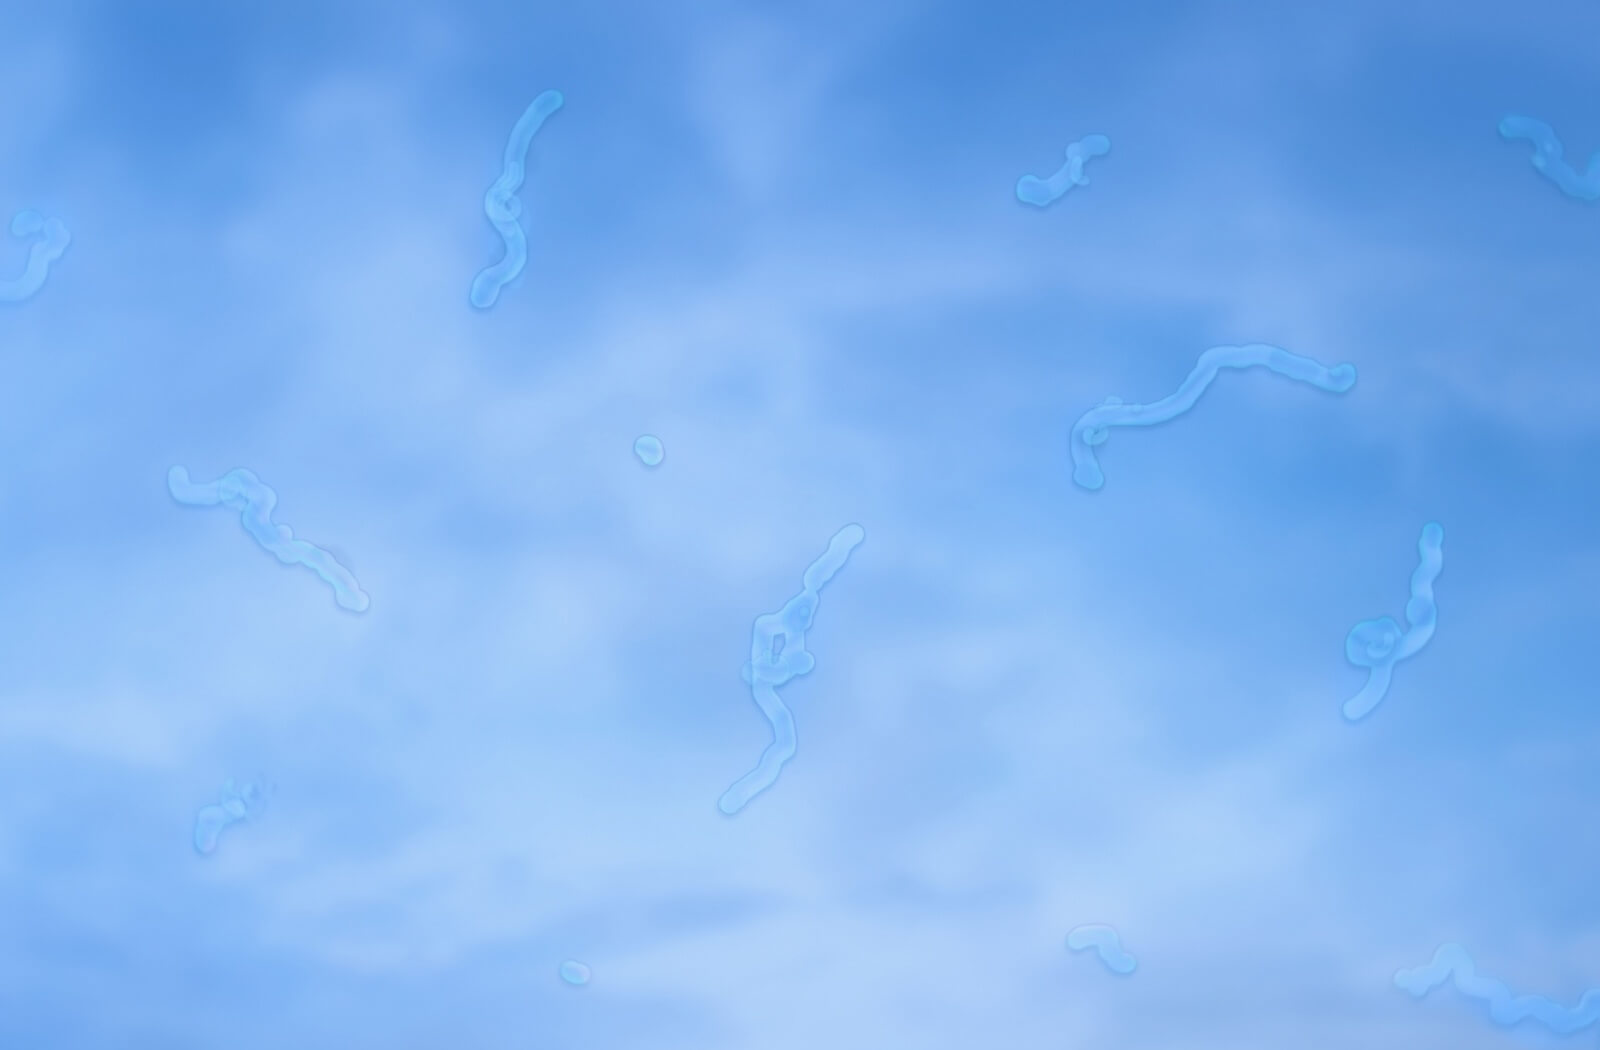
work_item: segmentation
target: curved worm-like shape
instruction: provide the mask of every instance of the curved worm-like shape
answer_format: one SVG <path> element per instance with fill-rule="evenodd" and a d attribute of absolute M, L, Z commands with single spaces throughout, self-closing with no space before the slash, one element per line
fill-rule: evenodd
<path fill-rule="evenodd" d="M 216 850 L 222 833 L 229 825 L 250 819 L 260 811 L 265 803 L 268 791 L 259 784 L 250 782 L 239 789 L 231 779 L 223 786 L 218 803 L 201 807 L 197 814 L 193 837 L 194 849 L 202 855 L 210 855 Z"/>
<path fill-rule="evenodd" d="M 1094 449 L 1106 441 L 1111 426 L 1148 426 L 1164 423 L 1190 410 L 1223 368 L 1263 367 L 1286 377 L 1340 395 L 1355 386 L 1357 369 L 1348 363 L 1329 368 L 1312 359 L 1266 344 L 1215 347 L 1202 352 L 1194 369 L 1174 393 L 1152 404 L 1123 404 L 1118 398 L 1109 398 L 1080 417 L 1072 428 L 1071 445 L 1075 484 L 1092 491 L 1103 487 L 1105 479 Z"/>
<path fill-rule="evenodd" d="M 173 466 L 168 475 L 169 492 L 177 502 L 192 506 L 223 506 L 240 511 L 243 528 L 265 549 L 287 565 L 299 564 L 309 568 L 333 588 L 338 605 L 352 612 L 365 612 L 370 605 L 370 598 L 360 587 L 354 576 L 327 551 L 294 537 L 291 527 L 271 521 L 277 500 L 276 493 L 249 470 L 235 469 L 210 483 L 192 483 L 185 467 Z"/>
<path fill-rule="evenodd" d="M 547 118 L 562 107 L 565 98 L 560 91 L 549 90 L 542 93 L 534 100 L 513 127 L 505 151 L 502 173 L 487 190 L 484 199 L 484 212 L 505 243 L 505 253 L 501 260 L 480 271 L 471 283 L 470 300 L 474 307 L 484 311 L 494 305 L 502 289 L 520 274 L 527 261 L 527 238 L 519 222 L 522 206 L 516 194 L 524 183 L 527 154 L 533 138 Z"/>
<path fill-rule="evenodd" d="M 1067 946 L 1074 951 L 1094 950 L 1102 963 L 1109 971 L 1120 976 L 1130 975 L 1137 967 L 1137 960 L 1123 948 L 1119 932 L 1109 925 L 1097 924 L 1079 925 L 1067 935 Z"/>
<path fill-rule="evenodd" d="M 1090 180 L 1084 173 L 1084 167 L 1088 160 L 1110 153 L 1111 140 L 1103 134 L 1091 134 L 1067 146 L 1064 164 L 1053 174 L 1045 178 L 1029 175 L 1021 176 L 1016 187 L 1017 198 L 1024 203 L 1044 208 L 1063 196 L 1075 186 L 1089 186 Z"/>
<path fill-rule="evenodd" d="M 1359 622 L 1349 633 L 1346 644 L 1347 660 L 1356 666 L 1369 669 L 1369 677 L 1365 686 L 1342 706 L 1345 720 L 1356 722 L 1370 714 L 1384 698 L 1391 682 L 1394 664 L 1419 652 L 1434 635 L 1438 615 L 1432 586 L 1442 571 L 1444 530 L 1437 522 L 1429 522 L 1423 526 L 1418 543 L 1419 564 L 1411 576 L 1411 595 L 1404 612 L 1409 628 L 1403 631 L 1393 618 L 1387 617 Z"/>
<path fill-rule="evenodd" d="M 1531 160 L 1534 168 L 1570 197 L 1589 202 L 1600 200 L 1600 151 L 1591 156 L 1586 171 L 1580 175 L 1564 158 L 1564 150 L 1561 142 L 1551 126 L 1537 119 L 1515 115 L 1507 115 L 1498 124 L 1500 136 L 1509 140 L 1526 139 L 1535 147 Z"/>
<path fill-rule="evenodd" d="M 1505 983 L 1478 975 L 1473 960 L 1460 945 L 1447 943 L 1438 948 L 1432 961 L 1424 966 L 1396 971 L 1394 985 L 1419 1000 L 1436 988 L 1451 981 L 1462 995 L 1482 1001 L 1488 1005 L 1491 1019 L 1498 1025 L 1509 1027 L 1526 1020 L 1533 1020 L 1559 1035 L 1573 1034 L 1600 1021 L 1600 988 L 1585 991 L 1576 1007 L 1568 1007 L 1542 996 L 1513 995 Z"/>
<path fill-rule="evenodd" d="M 719 799 L 719 808 L 725 815 L 735 815 L 758 794 L 773 786 L 783 767 L 796 753 L 797 743 L 793 715 L 775 688 L 814 669 L 816 659 L 805 649 L 805 634 L 814 619 L 822 588 L 843 568 L 852 550 L 864 540 L 864 530 L 858 524 L 849 524 L 836 533 L 825 552 L 804 573 L 802 591 L 786 603 L 777 613 L 760 615 L 753 625 L 750 661 L 743 666 L 742 675 L 751 688 L 752 697 L 772 727 L 773 740 L 763 752 L 755 768 L 731 785 Z"/>
<path fill-rule="evenodd" d="M 16 213 L 11 223 L 11 232 L 15 237 L 33 239 L 22 275 L 12 280 L 0 281 L 0 301 L 17 302 L 30 298 L 42 288 L 48 276 L 51 265 L 63 255 L 71 241 L 71 234 L 60 220 L 45 218 L 33 210 L 23 210 Z"/>

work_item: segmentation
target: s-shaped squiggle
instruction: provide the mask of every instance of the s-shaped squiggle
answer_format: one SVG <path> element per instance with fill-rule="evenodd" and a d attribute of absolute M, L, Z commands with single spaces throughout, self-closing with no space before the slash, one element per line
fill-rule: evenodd
<path fill-rule="evenodd" d="M 1462 995 L 1485 1002 L 1489 1007 L 1491 1019 L 1498 1025 L 1510 1027 L 1526 1020 L 1535 1020 L 1557 1035 L 1571 1035 L 1600 1021 L 1600 989 L 1585 991 L 1576 1007 L 1567 1007 L 1546 997 L 1526 995 L 1513 996 L 1507 984 L 1477 974 L 1473 960 L 1461 946 L 1447 943 L 1438 948 L 1432 961 L 1426 966 L 1398 970 L 1394 976 L 1395 985 L 1419 1000 L 1434 989 L 1452 981 Z"/>
<path fill-rule="evenodd" d="M 1435 633 L 1437 614 L 1433 584 L 1442 571 L 1442 544 L 1445 530 L 1436 522 L 1424 524 L 1418 543 L 1419 563 L 1411 578 L 1411 597 L 1403 611 L 1410 628 L 1404 632 L 1393 618 L 1385 617 L 1358 623 L 1349 633 L 1346 644 L 1347 660 L 1356 666 L 1369 669 L 1368 681 L 1358 694 L 1343 704 L 1343 717 L 1352 723 L 1369 715 L 1384 698 L 1390 686 L 1394 664 L 1419 652 Z"/>
<path fill-rule="evenodd" d="M 1091 134 L 1069 145 L 1066 150 L 1064 163 L 1056 172 L 1044 179 L 1031 175 L 1021 176 L 1016 187 L 1016 195 L 1021 202 L 1042 208 L 1046 207 L 1075 187 L 1088 186 L 1091 180 L 1083 172 L 1088 160 L 1110 153 L 1111 140 L 1103 134 Z"/>
<path fill-rule="evenodd" d="M 209 483 L 192 483 L 186 468 L 175 466 L 168 472 L 169 491 L 177 502 L 192 506 L 223 506 L 240 511 L 243 528 L 264 548 L 286 565 L 298 564 L 309 568 L 333 588 L 338 603 L 342 608 L 359 613 L 368 610 L 370 598 L 360 587 L 354 576 L 327 551 L 294 537 L 291 527 L 271 521 L 277 498 L 275 492 L 250 471 L 242 468 L 230 471 L 217 480 Z"/>
<path fill-rule="evenodd" d="M 1499 133 L 1506 139 L 1526 139 L 1534 145 L 1534 152 L 1531 159 L 1533 167 L 1567 195 L 1582 201 L 1600 200 L 1600 151 L 1591 156 L 1586 172 L 1581 175 L 1563 158 L 1564 150 L 1562 144 L 1551 126 L 1542 121 L 1518 115 L 1508 115 L 1499 122 Z"/>
<path fill-rule="evenodd" d="M 505 152 L 502 173 L 485 193 L 484 212 L 505 243 L 505 253 L 500 261 L 480 271 L 473 280 L 470 295 L 471 304 L 480 310 L 494 306 L 502 289 L 520 274 L 527 261 L 527 238 L 519 222 L 523 207 L 516 194 L 524 182 L 527 154 L 533 138 L 548 117 L 561 108 L 565 98 L 559 91 L 549 90 L 540 94 L 521 116 L 512 129 Z"/>
<path fill-rule="evenodd" d="M 857 524 L 849 524 L 836 533 L 824 554 L 809 566 L 803 575 L 803 589 L 776 613 L 759 615 L 753 625 L 750 661 L 743 666 L 742 675 L 751 688 L 752 697 L 773 728 L 773 741 L 763 752 L 755 768 L 730 786 L 719 799 L 719 809 L 730 817 L 775 783 L 783 767 L 795 754 L 797 745 L 793 715 L 776 691 L 777 687 L 812 670 L 816 660 L 805 648 L 805 633 L 813 622 L 822 589 L 843 567 L 853 549 L 864 540 L 864 530 Z"/>
<path fill-rule="evenodd" d="M 63 255 L 71 240 L 70 233 L 60 220 L 45 218 L 33 210 L 23 210 L 16 213 L 11 223 L 11 233 L 18 238 L 34 238 L 22 276 L 12 280 L 0 281 L 0 301 L 15 302 L 25 300 L 38 292 L 46 281 L 51 265 Z"/>
<path fill-rule="evenodd" d="M 1080 417 L 1072 429 L 1070 453 L 1074 462 L 1074 482 L 1089 491 L 1101 489 L 1105 480 L 1094 449 L 1105 442 L 1112 426 L 1149 426 L 1163 423 L 1189 411 L 1223 368 L 1264 367 L 1283 376 L 1340 395 L 1355 386 L 1357 369 L 1348 363 L 1329 368 L 1312 359 L 1267 344 L 1215 347 L 1202 352 L 1194 369 L 1174 393 L 1152 404 L 1126 405 L 1112 396 Z"/>

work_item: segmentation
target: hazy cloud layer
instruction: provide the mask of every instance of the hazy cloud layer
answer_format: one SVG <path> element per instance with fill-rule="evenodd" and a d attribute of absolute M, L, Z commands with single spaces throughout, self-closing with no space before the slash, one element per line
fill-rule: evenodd
<path fill-rule="evenodd" d="M 1453 940 L 1514 989 L 1571 1001 L 1600 980 L 1600 914 L 1593 905 L 1591 648 L 1600 557 L 1593 530 L 1600 210 L 1561 198 L 1494 129 L 1507 110 L 1549 119 L 1580 160 L 1600 145 L 1595 13 L 1576 3 L 1246 10 L 1222 4 L 1075 11 L 1028 5 L 708 5 L 680 18 L 643 5 L 281 5 L 265 15 L 178 4 L 143 23 L 115 4 L 9 9 L 0 63 L 0 208 L 61 216 L 75 239 L 36 298 L 0 311 L 9 381 L 0 386 L 8 584 L 0 590 L 0 1044 L 10 1047 L 670 1048 L 1275 1047 L 1464 1050 L 1551 1040 L 1501 1030 L 1452 992 L 1413 1003 L 1390 979 Z M 778 609 L 839 527 L 854 520 L 867 538 L 824 594 L 808 641 L 817 669 L 782 688 L 798 719 L 799 757 L 734 820 L 714 805 L 769 739 L 740 676 L 754 616 Z M 1264 373 L 1224 374 L 1188 416 L 1108 443 L 1102 493 L 1071 485 L 1068 428 L 1108 393 L 1139 403 L 1170 394 L 1207 346 L 1252 341 L 1359 368 L 1357 388 L 1338 399 Z M 345 614 L 311 574 L 281 567 L 224 514 L 183 513 L 165 491 L 173 463 L 204 479 L 248 467 L 279 494 L 278 514 L 357 575 L 372 608 Z M 1422 522 L 1446 525 L 1438 634 L 1359 727 L 1338 716 L 1365 676 L 1342 657 L 1356 621 L 1402 614 Z M 512 122 L 546 88 L 568 99 L 534 142 L 523 198 L 530 262 L 490 312 L 468 306 L 469 281 L 501 248 L 480 206 Z M 1018 205 L 1012 188 L 1089 132 L 1112 137 L 1090 185 L 1043 211 Z M 202 859 L 189 846 L 194 815 L 231 778 L 272 780 L 272 804 Z M 1077 924 L 1112 923 L 1141 966 L 1122 979 L 1064 945 Z M 641 432 L 662 437 L 666 462 L 647 472 L 630 451 Z M 558 980 L 565 958 L 594 968 L 582 990 Z"/>

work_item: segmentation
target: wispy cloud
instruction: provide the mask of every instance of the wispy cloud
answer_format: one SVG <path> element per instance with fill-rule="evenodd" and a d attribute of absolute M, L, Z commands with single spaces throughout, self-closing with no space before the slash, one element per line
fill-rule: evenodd
<path fill-rule="evenodd" d="M 0 397 L 8 498 L 0 833 L 2 1041 L 178 1045 L 385 1042 L 715 1047 L 1065 1045 L 1487 1047 L 1506 1037 L 1464 1011 L 1426 1009 L 1394 991 L 1390 977 L 1446 940 L 1474 941 L 1504 979 L 1558 996 L 1582 990 L 1595 927 L 1577 871 L 1592 727 L 1578 652 L 1594 627 L 1585 487 L 1591 244 L 1550 200 L 1486 128 L 1481 163 L 1426 193 L 1413 139 L 1443 153 L 1468 148 L 1372 101 L 1415 72 L 1385 52 L 1415 21 L 1367 7 L 1244 24 L 1218 7 L 1151 32 L 1118 14 L 1052 45 L 1083 92 L 1046 142 L 1033 123 L 1057 76 L 1020 19 L 902 5 L 877 10 L 706 11 L 686 20 L 435 12 L 324 55 L 260 36 L 244 97 L 273 100 L 201 151 L 239 176 L 172 210 L 158 165 L 114 135 L 55 185 L 78 213 L 71 268 L 5 323 L 13 380 Z M 728 820 L 715 801 L 768 741 L 739 673 L 754 616 L 779 607 L 833 532 L 856 520 L 868 537 L 824 597 L 809 641 L 817 671 L 789 685 L 800 750 L 777 787 Z M 1066 450 L 1070 422 L 1108 393 L 1143 402 L 1170 392 L 1209 345 L 1264 340 L 1361 373 L 1341 400 L 1247 374 L 1221 380 L 1192 415 L 1115 443 L 1103 494 L 1074 490 Z M 483 54 L 539 46 L 556 30 L 605 44 L 563 111 L 539 137 L 525 198 L 531 262 L 490 313 L 470 310 L 467 284 L 496 248 L 480 206 L 511 119 L 563 70 L 483 68 Z M 240 466 L 270 480 L 295 531 L 334 548 L 373 599 L 365 617 L 341 616 L 314 577 L 279 566 L 223 517 L 183 514 L 163 488 L 173 463 L 209 478 Z M 1369 725 L 1344 726 L 1338 705 L 1361 681 L 1342 649 L 1355 620 L 1399 611 L 1421 521 L 1437 516 L 1451 532 L 1437 635 Z M 33 56 L 38 107 L 5 102 L 0 136 L 28 158 L 98 126 L 76 89 L 78 24 L 66 17 Z M 1016 204 L 1015 177 L 1091 130 L 1117 142 L 1091 187 L 1043 213 Z M 260 772 L 279 786 L 271 810 L 198 859 L 186 836 L 222 780 Z M 1499 16 L 1463 10 L 1425 51 L 1448 120 L 1456 50 L 1480 48 Z M 1122 982 L 1066 950 L 1066 931 L 1087 921 L 1115 924 L 1141 967 Z M 942 127 L 940 165 L 920 164 L 929 112 L 955 90 L 983 98 L 987 124 Z M 1546 22 L 1520 39 L 1579 82 L 1587 73 Z M 950 83 L 952 54 L 963 71 L 1021 55 L 1004 80 Z M 630 452 L 639 433 L 660 434 L 668 457 L 646 472 Z M 568 957 L 594 967 L 581 991 L 555 976 Z M 105 1029 L 61 998 L 68 986 L 94 998 Z M 632 129 L 592 126 L 628 106 L 645 107 Z M 636 193 L 598 199 L 641 171 Z"/>

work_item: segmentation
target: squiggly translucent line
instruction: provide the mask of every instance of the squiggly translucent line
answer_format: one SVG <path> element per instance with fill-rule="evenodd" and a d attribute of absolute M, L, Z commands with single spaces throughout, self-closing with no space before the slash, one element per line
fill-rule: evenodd
<path fill-rule="evenodd" d="M 1485 1002 L 1495 1023 L 1508 1028 L 1531 1018 L 1560 1036 L 1573 1034 L 1600 1021 L 1600 989 L 1585 991 L 1576 1007 L 1568 1007 L 1542 996 L 1514 996 L 1505 983 L 1478 975 L 1473 960 L 1460 945 L 1447 943 L 1438 948 L 1432 961 L 1425 966 L 1397 971 L 1393 978 L 1396 986 L 1418 1000 L 1451 980 L 1462 995 Z"/>
<path fill-rule="evenodd" d="M 19 278 L 0 282 L 0 301 L 15 302 L 24 300 L 36 294 L 46 282 L 51 265 L 63 255 L 71 240 L 70 233 L 60 220 L 45 218 L 36 211 L 22 210 L 15 214 L 10 226 L 12 235 L 21 238 L 34 238 L 23 273 Z"/>
<path fill-rule="evenodd" d="M 1137 966 L 1137 960 L 1123 948 L 1119 932 L 1111 926 L 1100 924 L 1079 925 L 1067 935 L 1067 946 L 1074 951 L 1095 950 L 1102 964 L 1113 973 L 1125 976 L 1133 973 Z"/>
<path fill-rule="evenodd" d="M 750 800 L 776 783 L 782 768 L 795 754 L 797 745 L 793 715 L 776 691 L 777 687 L 812 670 L 816 660 L 805 648 L 805 633 L 813 622 L 822 587 L 842 569 L 854 548 L 864 540 L 864 530 L 857 524 L 847 525 L 834 535 L 823 555 L 810 565 L 803 575 L 803 589 L 776 613 L 759 615 L 753 625 L 750 660 L 743 666 L 742 676 L 751 687 L 752 697 L 773 728 L 773 741 L 763 752 L 755 768 L 730 786 L 719 799 L 719 809 L 728 816 L 738 813 Z"/>
<path fill-rule="evenodd" d="M 1112 396 L 1080 417 L 1072 429 L 1071 444 L 1075 483 L 1088 490 L 1099 490 L 1105 480 L 1094 449 L 1106 441 L 1111 426 L 1148 426 L 1164 423 L 1189 411 L 1223 368 L 1263 367 L 1291 379 L 1340 395 L 1355 386 L 1356 367 L 1346 363 L 1329 368 L 1314 360 L 1271 345 L 1251 344 L 1206 349 L 1176 392 L 1156 402 L 1143 405 L 1126 405 Z"/>
<path fill-rule="evenodd" d="M 209 855 L 215 851 L 223 831 L 231 825 L 251 818 L 259 813 L 265 804 L 269 793 L 268 789 L 257 783 L 250 783 L 238 788 L 230 779 L 222 789 L 218 803 L 201 807 L 197 814 L 193 837 L 194 848 L 200 854 Z"/>
<path fill-rule="evenodd" d="M 1017 182 L 1016 195 L 1021 202 L 1044 208 L 1063 196 L 1074 187 L 1089 185 L 1090 181 L 1083 168 L 1090 159 L 1110 153 L 1111 143 L 1107 135 L 1091 134 L 1066 147 L 1065 162 L 1056 172 L 1044 179 L 1031 175 L 1025 175 Z"/>
<path fill-rule="evenodd" d="M 519 275 L 527 261 L 527 238 L 519 222 L 523 207 L 516 194 L 524 183 L 527 154 L 532 140 L 547 118 L 562 107 L 565 98 L 560 91 L 549 90 L 540 94 L 521 116 L 512 129 L 505 152 L 502 172 L 484 195 L 484 213 L 505 242 L 505 253 L 500 261 L 480 271 L 473 280 L 470 295 L 471 304 L 479 309 L 487 309 L 494 305 L 502 289 Z"/>
<path fill-rule="evenodd" d="M 1419 563 L 1411 578 L 1411 595 L 1404 612 L 1409 628 L 1404 632 L 1393 618 L 1387 617 L 1359 622 L 1349 633 L 1346 644 L 1347 660 L 1356 666 L 1369 669 L 1368 681 L 1358 694 L 1343 704 L 1343 716 L 1353 723 L 1369 715 L 1385 697 L 1391 682 L 1394 664 L 1419 652 L 1435 633 L 1437 614 L 1433 584 L 1442 571 L 1442 544 L 1445 530 L 1436 522 L 1424 524 L 1418 543 Z"/>
<path fill-rule="evenodd" d="M 290 526 L 273 523 L 272 516 L 277 500 L 276 493 L 249 470 L 235 469 L 210 483 L 192 483 L 185 467 L 173 466 L 168 475 L 169 490 L 174 499 L 183 504 L 194 506 L 223 506 L 240 511 L 243 528 L 264 548 L 285 564 L 308 567 L 333 588 L 338 604 L 345 609 L 359 613 L 368 610 L 370 598 L 360 587 L 354 576 L 327 551 L 294 537 Z"/>
<path fill-rule="evenodd" d="M 1600 198 L 1600 151 L 1591 156 L 1586 172 L 1581 175 L 1563 158 L 1563 145 L 1550 125 L 1536 119 L 1515 115 L 1508 115 L 1499 122 L 1499 133 L 1505 140 L 1526 139 L 1534 145 L 1534 152 L 1531 159 L 1533 167 L 1567 195 L 1581 201 L 1594 201 Z"/>

